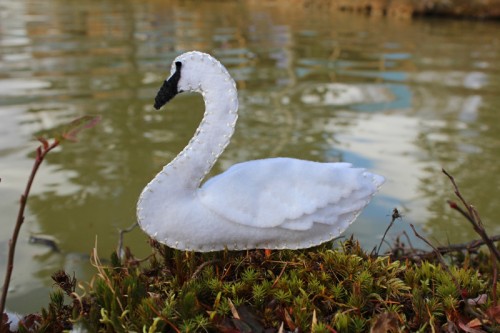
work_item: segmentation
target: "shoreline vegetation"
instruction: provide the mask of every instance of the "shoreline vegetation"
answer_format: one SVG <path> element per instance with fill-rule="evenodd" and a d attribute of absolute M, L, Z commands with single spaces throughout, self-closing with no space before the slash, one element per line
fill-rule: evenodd
<path fill-rule="evenodd" d="M 294 0 L 290 1 L 284 0 L 275 0 L 267 3 L 276 4 L 282 3 L 289 7 L 292 3 L 308 8 L 315 8 L 335 10 L 346 12 L 353 12 L 375 16 L 383 16 L 400 18 L 425 17 L 441 17 L 458 18 L 477 19 L 500 20 L 500 0 Z M 260 4 L 260 0 L 250 0 L 251 3 Z"/>
<path fill-rule="evenodd" d="M 500 317 L 498 271 L 500 235 L 490 237 L 483 227 L 479 213 L 462 195 L 453 177 L 443 169 L 444 174 L 450 180 L 457 202 L 449 200 L 448 205 L 471 224 L 479 239 L 466 243 L 437 248 L 411 226 L 415 235 L 429 246 L 430 250 L 414 249 L 407 234 L 401 235 L 385 254 L 379 255 L 380 246 L 369 253 L 353 238 L 341 241 L 334 240 L 313 248 L 298 250 L 279 250 L 269 253 L 263 250 L 198 253 L 175 250 L 150 239 L 151 253 L 145 258 L 136 258 L 128 247 L 123 247 L 123 233 L 131 231 L 133 227 L 120 231 L 117 251 L 112 253 L 109 261 L 101 261 L 95 246 L 90 260 L 97 271 L 91 281 L 77 281 L 75 276 L 63 271 L 54 272 L 55 289 L 50 295 L 50 303 L 38 313 L 20 315 L 4 312 L 8 288 L 14 263 L 16 240 L 24 219 L 24 209 L 29 197 L 29 190 L 39 167 L 51 150 L 61 142 L 74 140 L 81 130 L 92 128 L 99 122 L 99 118 L 86 116 L 73 121 L 51 140 L 40 137 L 32 172 L 20 201 L 19 214 L 9 246 L 9 264 L 7 268 L 0 306 L 0 333 L 21 332 L 234 332 L 372 332 L 500 332 Z M 401 216 L 395 208 L 380 244 L 391 227 Z"/>
<path fill-rule="evenodd" d="M 152 253 L 145 258 L 138 258 L 126 247 L 122 259 L 114 252 L 105 265 L 94 248 L 91 261 L 97 272 L 91 281 L 77 281 L 75 277 L 63 271 L 55 272 L 52 276 L 56 286 L 50 296 L 50 304 L 40 312 L 24 316 L 17 324 L 18 332 L 60 332 L 73 330 L 83 332 L 328 332 L 491 332 L 500 331 L 500 308 L 497 304 L 497 293 L 489 255 L 476 249 L 449 252 L 443 261 L 436 252 L 418 252 L 401 243 L 396 244 L 390 252 L 381 256 L 365 252 L 356 240 L 352 239 L 329 242 L 311 249 L 274 251 L 268 256 L 263 250 L 243 251 L 221 251 L 204 254 L 174 250 L 150 239 Z M 5 325 L 5 332 L 17 332 L 14 327 Z"/>

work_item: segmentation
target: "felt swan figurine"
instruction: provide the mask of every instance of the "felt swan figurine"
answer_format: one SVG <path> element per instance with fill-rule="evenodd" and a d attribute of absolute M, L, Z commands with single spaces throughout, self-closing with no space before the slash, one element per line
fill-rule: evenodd
<path fill-rule="evenodd" d="M 359 168 L 353 168 L 347 163 L 322 163 L 289 158 L 270 158 L 239 163 L 200 185 L 230 141 L 237 119 L 238 101 L 236 84 L 224 66 L 209 54 L 193 51 L 178 56 L 173 62 L 170 77 L 164 82 L 155 99 L 154 108 L 159 109 L 177 94 L 186 91 L 202 93 L 205 105 L 204 117 L 190 142 L 178 156 L 163 168 L 141 193 L 137 207 L 138 223 L 147 234 L 158 241 L 176 249 L 203 252 L 222 250 L 265 249 L 296 249 L 314 246 L 339 236 L 356 218 L 384 182 L 383 177 Z"/>

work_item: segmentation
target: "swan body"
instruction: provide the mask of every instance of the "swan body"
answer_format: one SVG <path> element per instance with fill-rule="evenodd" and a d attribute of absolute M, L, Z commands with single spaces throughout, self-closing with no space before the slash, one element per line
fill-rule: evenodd
<path fill-rule="evenodd" d="M 155 100 L 157 110 L 181 91 L 191 91 L 202 93 L 205 104 L 205 113 L 195 135 L 181 153 L 162 170 L 144 189 L 139 198 L 137 209 L 138 223 L 147 234 L 160 242 L 177 249 L 205 252 L 227 249 L 236 250 L 261 248 L 272 249 L 296 249 L 314 246 L 339 236 L 356 218 L 384 182 L 383 177 L 359 168 L 353 168 L 347 163 L 321 163 L 288 158 L 274 158 L 250 161 L 234 165 L 225 172 L 210 179 L 200 187 L 201 183 L 229 142 L 235 127 L 238 105 L 236 84 L 222 64 L 208 54 L 195 51 L 182 54 L 174 60 L 170 76 L 164 83 Z"/>

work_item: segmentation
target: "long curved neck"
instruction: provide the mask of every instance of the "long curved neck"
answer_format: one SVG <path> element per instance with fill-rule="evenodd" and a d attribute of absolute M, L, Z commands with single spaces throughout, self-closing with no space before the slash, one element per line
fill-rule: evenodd
<path fill-rule="evenodd" d="M 157 177 L 168 177 L 168 187 L 177 185 L 183 189 L 196 189 L 209 172 L 220 155 L 228 144 L 233 133 L 237 118 L 238 102 L 236 86 L 234 81 L 225 70 L 213 73 L 206 79 L 201 78 L 199 82 L 192 90 L 202 94 L 205 105 L 205 111 L 203 119 L 197 129 L 195 134 L 188 144 L 176 158 L 163 168 L 163 170 Z"/>

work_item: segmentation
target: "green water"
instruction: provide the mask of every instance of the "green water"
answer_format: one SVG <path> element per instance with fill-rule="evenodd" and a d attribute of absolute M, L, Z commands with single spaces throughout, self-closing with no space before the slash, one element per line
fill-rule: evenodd
<path fill-rule="evenodd" d="M 477 206 L 490 233 L 500 233 L 498 197 L 500 193 L 500 27 L 498 23 L 440 20 L 404 21 L 333 12 L 325 8 L 278 5 L 260 5 L 255 1 L 19 1 L 0 0 L 0 244 L 0 271 L 3 279 L 8 241 L 17 212 L 17 202 L 31 168 L 36 136 L 45 135 L 72 119 L 87 114 L 103 116 L 100 125 L 81 134 L 79 142 L 67 143 L 49 155 L 37 178 L 18 245 L 15 270 L 8 301 L 9 309 L 23 312 L 35 311 L 47 303 L 53 271 L 63 268 L 80 279 L 89 279 L 94 272 L 87 259 L 95 243 L 104 258 L 117 246 L 118 230 L 135 223 L 135 205 L 141 189 L 189 140 L 204 112 L 200 96 L 181 95 L 159 113 L 152 108 L 153 99 L 176 54 L 193 49 L 209 52 L 221 60 L 239 84 L 240 116 L 233 140 L 212 173 L 218 173 L 237 162 L 265 157 L 286 156 L 319 161 L 348 161 L 386 176 L 387 184 L 346 234 L 354 233 L 367 249 L 377 245 L 388 223 L 392 208 L 398 207 L 405 217 L 388 233 L 389 242 L 405 231 L 411 234 L 408 223 L 413 223 L 435 243 L 462 242 L 475 237 L 469 225 L 447 207 L 445 200 L 454 197 L 449 182 L 441 173 L 442 166 L 455 176 L 464 194 Z M 137 228 L 123 239 L 140 258 L 149 254 L 146 236 Z M 58 242 L 62 253 L 52 253 L 48 248 L 27 243 L 30 235 L 47 235 Z"/>

